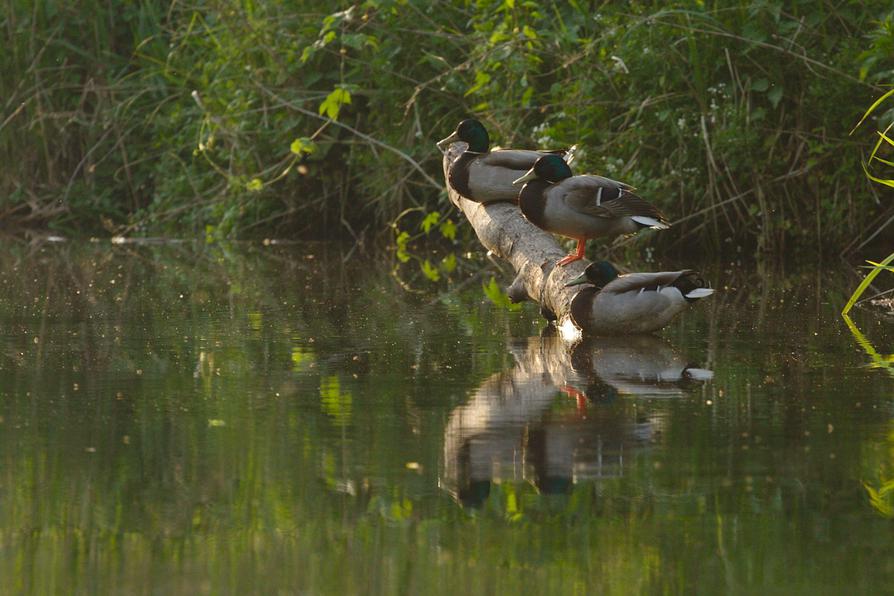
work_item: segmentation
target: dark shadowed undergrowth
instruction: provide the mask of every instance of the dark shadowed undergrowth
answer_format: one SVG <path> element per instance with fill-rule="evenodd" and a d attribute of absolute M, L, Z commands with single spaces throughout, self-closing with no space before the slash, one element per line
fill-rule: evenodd
<path fill-rule="evenodd" d="M 894 23 L 889 2 L 739 2 L 537 3 L 506 0 L 457 3 L 372 0 L 360 3 L 194 1 L 189 3 L 7 1 L 0 21 L 7 41 L 0 57 L 0 218 L 9 225 L 29 224 L 91 233 L 205 235 L 210 238 L 347 234 L 381 236 L 399 215 L 413 209 L 400 225 L 414 227 L 427 214 L 448 212 L 434 141 L 448 134 L 459 119 L 473 113 L 486 123 L 496 144 L 557 146 L 577 142 L 584 148 L 578 168 L 630 181 L 676 221 L 676 232 L 661 241 L 669 245 L 742 246 L 781 254 L 796 247 L 855 248 L 892 218 L 890 190 L 867 182 L 860 163 L 892 119 L 892 110 L 875 112 L 873 125 L 850 137 L 848 133 L 867 105 L 884 93 L 894 74 Z"/>

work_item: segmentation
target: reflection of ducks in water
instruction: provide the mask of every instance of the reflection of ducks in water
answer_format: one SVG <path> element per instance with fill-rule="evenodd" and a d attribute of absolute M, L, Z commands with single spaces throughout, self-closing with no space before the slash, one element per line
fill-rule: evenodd
<path fill-rule="evenodd" d="M 589 384 L 596 383 L 596 389 L 602 386 L 604 392 L 626 395 L 661 397 L 683 395 L 685 387 L 693 381 L 706 381 L 713 378 L 713 371 L 692 366 L 664 339 L 649 334 L 624 337 L 598 337 L 588 338 L 574 347 L 571 356 L 571 364 L 575 371 L 586 379 Z M 595 400 L 596 396 L 584 391 L 591 400 Z"/>
<path fill-rule="evenodd" d="M 629 339 L 626 349 L 623 338 L 600 338 L 570 348 L 557 337 L 533 337 L 512 348 L 516 363 L 513 368 L 493 375 L 484 381 L 467 403 L 454 409 L 445 428 L 445 460 L 441 484 L 465 505 L 478 506 L 486 500 L 493 481 L 531 481 L 544 494 L 565 494 L 580 480 L 622 475 L 625 454 L 652 441 L 660 423 L 645 416 L 629 403 L 615 399 L 619 394 L 666 395 L 666 384 L 680 383 L 686 375 L 684 362 L 664 340 L 649 336 Z M 562 407 L 565 393 L 573 396 L 575 392 L 586 397 L 590 405 L 584 417 L 572 408 Z M 600 405 L 615 401 L 610 407 Z"/>

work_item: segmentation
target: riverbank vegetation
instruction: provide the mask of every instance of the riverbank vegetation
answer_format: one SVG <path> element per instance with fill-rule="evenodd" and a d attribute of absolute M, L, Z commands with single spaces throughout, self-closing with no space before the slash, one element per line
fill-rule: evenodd
<path fill-rule="evenodd" d="M 888 2 L 736 2 L 538 3 L 507 0 L 458 3 L 372 0 L 358 3 L 196 1 L 191 3 L 10 1 L 1 19 L 8 47 L 0 56 L 0 216 L 7 225 L 28 224 L 90 233 L 204 235 L 210 238 L 271 236 L 380 235 L 403 212 L 448 213 L 435 143 L 470 113 L 483 120 L 500 144 L 558 146 L 577 142 L 584 148 L 577 167 L 632 182 L 676 222 L 677 233 L 659 242 L 747 248 L 780 253 L 798 247 L 853 248 L 894 215 L 889 189 L 869 183 L 861 166 L 894 112 L 877 109 L 872 124 L 847 135 L 869 104 L 883 95 L 894 76 L 894 15 Z M 884 144 L 877 157 L 891 159 Z"/>

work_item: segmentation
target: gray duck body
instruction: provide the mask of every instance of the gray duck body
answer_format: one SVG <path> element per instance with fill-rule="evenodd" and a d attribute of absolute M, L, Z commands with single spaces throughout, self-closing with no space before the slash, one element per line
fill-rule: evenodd
<path fill-rule="evenodd" d="M 591 303 L 587 304 L 587 312 L 572 313 L 575 318 L 587 317 L 591 328 L 605 334 L 629 334 L 653 332 L 664 327 L 693 301 L 712 295 L 713 289 L 703 287 L 704 283 L 695 271 L 691 270 L 648 273 L 632 273 L 619 276 L 599 290 L 595 287 L 585 288 L 582 292 L 595 293 Z"/>
<path fill-rule="evenodd" d="M 596 175 L 578 175 L 566 178 L 553 184 L 541 179 L 533 179 L 525 185 L 519 195 L 519 204 L 523 214 L 533 223 L 544 230 L 572 238 L 585 239 L 600 237 L 611 239 L 617 236 L 635 233 L 646 227 L 664 229 L 668 227 L 665 219 L 657 208 L 634 193 L 632 187 L 624 183 Z"/>
<path fill-rule="evenodd" d="M 470 118 L 460 122 L 452 134 L 438 142 L 437 146 L 443 151 L 448 144 L 460 142 L 464 144 L 462 153 L 448 166 L 448 184 L 457 192 L 466 199 L 481 203 L 501 201 L 516 201 L 520 190 L 520 186 L 513 184 L 516 179 L 534 166 L 538 159 L 545 156 L 552 156 L 560 161 L 565 160 L 570 163 L 573 157 L 575 147 L 551 151 L 504 149 L 490 150 L 490 140 L 486 129 L 480 121 Z"/>
<path fill-rule="evenodd" d="M 552 154 L 563 156 L 570 155 L 569 150 L 544 151 L 509 149 L 504 149 L 480 153 L 465 150 L 448 168 L 448 181 L 451 187 L 466 199 L 481 203 L 504 201 L 516 201 L 521 188 L 513 182 L 528 171 L 541 156 Z"/>

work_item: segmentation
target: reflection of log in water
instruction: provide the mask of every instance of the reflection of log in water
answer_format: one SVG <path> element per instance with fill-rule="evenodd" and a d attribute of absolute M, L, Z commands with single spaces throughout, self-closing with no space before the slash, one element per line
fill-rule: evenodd
<path fill-rule="evenodd" d="M 492 482 L 531 480 L 543 494 L 566 493 L 580 480 L 618 476 L 623 473 L 625 454 L 652 441 L 661 420 L 638 416 L 635 408 L 620 404 L 610 407 L 602 405 L 624 395 L 663 397 L 682 395 L 685 383 L 710 378 L 711 372 L 690 367 L 665 340 L 652 336 L 620 338 L 594 338 L 571 347 L 557 337 L 532 337 L 512 347 L 516 366 L 487 378 L 467 403 L 453 410 L 445 431 L 445 459 L 441 485 L 464 504 L 475 506 L 487 499 Z M 578 408 L 553 408 L 570 397 L 578 397 Z"/>

